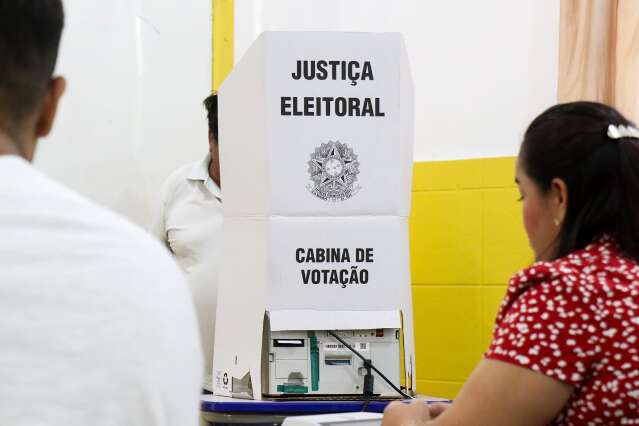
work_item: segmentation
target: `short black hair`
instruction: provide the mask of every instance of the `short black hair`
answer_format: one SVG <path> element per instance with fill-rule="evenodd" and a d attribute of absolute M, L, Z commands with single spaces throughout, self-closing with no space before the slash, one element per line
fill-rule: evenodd
<path fill-rule="evenodd" d="M 64 23 L 64 12 L 61 0 L 0 0 L 0 117 L 5 124 L 16 125 L 34 111 L 41 101 L 56 65 L 61 34 Z"/>
<path fill-rule="evenodd" d="M 213 93 L 206 98 L 203 103 L 207 111 L 207 115 L 209 130 L 213 136 L 216 144 L 218 141 L 218 110 L 217 93 Z"/>
<path fill-rule="evenodd" d="M 544 194 L 550 189 L 554 178 L 561 178 L 565 183 L 568 191 L 566 216 L 561 226 L 554 258 L 562 257 L 583 248 L 605 234 L 615 237 L 623 253 L 634 260 L 639 262 L 639 139 L 628 137 L 617 139 L 610 138 L 607 133 L 609 125 L 635 126 L 613 107 L 598 103 L 581 101 L 553 106 L 534 119 L 526 131 L 519 155 L 519 163 L 523 170 L 535 183 Z"/>

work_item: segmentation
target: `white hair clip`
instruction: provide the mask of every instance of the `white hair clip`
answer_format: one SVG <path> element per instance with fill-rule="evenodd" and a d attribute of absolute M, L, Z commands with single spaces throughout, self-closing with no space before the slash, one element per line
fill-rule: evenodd
<path fill-rule="evenodd" d="M 639 131 L 636 127 L 630 126 L 619 125 L 609 124 L 607 131 L 607 136 L 612 139 L 615 140 L 628 137 L 633 138 L 639 139 Z"/>

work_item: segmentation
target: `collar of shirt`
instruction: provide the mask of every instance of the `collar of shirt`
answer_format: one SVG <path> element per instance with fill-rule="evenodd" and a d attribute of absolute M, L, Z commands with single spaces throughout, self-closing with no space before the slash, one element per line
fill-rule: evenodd
<path fill-rule="evenodd" d="M 200 162 L 193 165 L 187 176 L 188 180 L 198 181 L 202 182 L 207 189 L 217 198 L 221 201 L 221 189 L 211 178 L 209 174 L 209 167 L 211 160 L 210 154 L 208 152 L 204 159 Z"/>

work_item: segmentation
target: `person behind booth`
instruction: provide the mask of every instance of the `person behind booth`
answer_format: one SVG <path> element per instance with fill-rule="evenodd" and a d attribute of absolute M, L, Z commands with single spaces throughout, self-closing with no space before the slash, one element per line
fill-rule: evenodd
<path fill-rule="evenodd" d="M 553 106 L 535 119 L 526 130 L 517 161 L 516 180 L 521 196 L 524 227 L 538 262 L 512 277 L 497 318 L 491 345 L 452 405 L 429 408 L 423 403 L 393 404 L 386 408 L 383 426 L 414 424 L 453 425 L 534 425 L 639 424 L 639 129 L 613 108 L 593 102 L 575 102 Z"/>
<path fill-rule="evenodd" d="M 0 425 L 149 425 L 196 425 L 198 421 L 202 357 L 195 315 L 186 284 L 179 268 L 158 242 L 137 227 L 49 178 L 30 164 L 39 138 L 49 135 L 65 85 L 65 79 L 53 76 L 64 18 L 61 0 L 0 0 Z"/>
<path fill-rule="evenodd" d="M 184 272 L 190 286 L 198 317 L 205 358 L 205 372 L 203 388 L 212 391 L 212 367 L 217 288 L 217 276 L 222 234 L 222 207 L 218 137 L 217 94 L 212 94 L 205 99 L 203 103 L 207 112 L 208 126 L 208 152 L 202 160 L 183 166 L 171 174 L 163 185 L 161 207 L 153 224 L 152 231 L 169 249 Z"/>

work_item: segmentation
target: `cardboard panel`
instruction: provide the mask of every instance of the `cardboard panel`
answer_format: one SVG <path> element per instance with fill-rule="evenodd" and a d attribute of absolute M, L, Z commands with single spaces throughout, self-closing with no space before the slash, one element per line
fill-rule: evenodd
<path fill-rule="evenodd" d="M 406 219 L 394 217 L 349 217 L 345 218 L 280 218 L 271 220 L 270 233 L 278 237 L 270 240 L 269 252 L 270 278 L 267 303 L 271 309 L 290 309 L 292 305 L 298 309 L 338 310 L 399 310 L 408 300 L 410 281 L 408 274 L 408 233 Z"/>
<path fill-rule="evenodd" d="M 295 216 L 392 215 L 408 216 L 410 204 L 410 187 L 412 175 L 413 117 L 412 85 L 402 37 L 395 33 L 266 32 L 262 34 L 220 88 L 220 129 L 222 168 L 222 177 L 225 187 L 225 209 L 232 215 L 243 216 L 257 214 Z"/>

